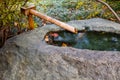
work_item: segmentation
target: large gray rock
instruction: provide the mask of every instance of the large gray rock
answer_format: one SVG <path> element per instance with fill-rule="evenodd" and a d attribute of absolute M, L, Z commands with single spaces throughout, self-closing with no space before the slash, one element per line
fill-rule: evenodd
<path fill-rule="evenodd" d="M 60 47 L 49 45 L 47 45 L 44 41 L 44 37 L 48 31 L 55 31 L 62 30 L 62 29 L 54 25 L 48 25 L 41 28 L 38 28 L 32 31 L 27 32 L 19 35 L 8 40 L 1 50 L 0 51 L 0 80 L 120 80 L 120 52 L 118 51 L 96 51 L 84 49 L 77 49 L 70 47 Z M 76 21 L 72 21 L 68 23 L 76 27 L 80 30 L 85 29 L 86 27 L 90 29 L 90 30 L 114 32 L 116 33 L 120 33 L 120 24 L 112 22 L 107 20 L 96 18 L 95 19 Z"/>

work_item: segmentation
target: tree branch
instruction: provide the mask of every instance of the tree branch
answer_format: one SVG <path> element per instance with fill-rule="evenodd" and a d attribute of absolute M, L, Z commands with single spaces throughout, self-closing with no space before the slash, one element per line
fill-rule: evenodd
<path fill-rule="evenodd" d="M 120 24 L 120 18 L 114 10 L 105 2 L 101 0 L 96 0 L 99 2 L 105 5 L 105 7 L 106 5 L 108 9 L 112 12 L 119 22 Z"/>

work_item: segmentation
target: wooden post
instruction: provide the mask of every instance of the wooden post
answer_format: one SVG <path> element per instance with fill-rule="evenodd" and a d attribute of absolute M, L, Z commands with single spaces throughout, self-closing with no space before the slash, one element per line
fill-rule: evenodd
<path fill-rule="evenodd" d="M 29 14 L 28 17 L 29 25 L 29 29 L 32 30 L 34 29 L 34 21 L 32 17 L 32 14 Z"/>
<path fill-rule="evenodd" d="M 50 17 L 39 12 L 35 10 L 35 6 L 30 6 L 32 7 L 26 7 L 28 8 L 22 7 L 21 10 L 24 14 L 29 16 L 29 25 L 30 29 L 34 29 L 34 23 L 32 17 L 32 15 L 34 15 L 45 20 L 55 24 L 69 31 L 74 33 L 78 33 L 78 30 L 76 28 L 65 23 Z"/>
<path fill-rule="evenodd" d="M 29 29 L 32 30 L 34 29 L 34 21 L 32 17 L 32 14 L 30 13 L 30 9 L 35 9 L 35 6 L 33 5 L 28 7 L 23 7 L 22 6 L 21 11 L 24 15 L 28 16 L 29 25 Z"/>

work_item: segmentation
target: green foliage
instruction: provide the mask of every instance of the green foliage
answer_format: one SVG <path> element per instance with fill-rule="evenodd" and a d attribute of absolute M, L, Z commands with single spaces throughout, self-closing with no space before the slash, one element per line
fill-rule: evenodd
<path fill-rule="evenodd" d="M 77 20 L 82 19 L 86 19 L 96 17 L 110 18 L 109 19 L 113 17 L 112 13 L 103 5 L 95 0 L 0 0 L 0 27 L 5 26 L 14 26 L 14 22 L 20 23 L 19 24 L 23 27 L 25 27 L 27 24 L 27 20 L 25 19 L 27 19 L 24 15 L 24 18 L 22 17 L 23 15 L 21 15 L 20 11 L 20 7 L 28 1 L 30 1 L 36 5 L 38 11 L 42 12 L 50 16 L 62 21 Z M 112 9 L 119 11 L 120 9 L 120 1 L 114 1 L 114 4 L 112 0 L 103 0 L 106 1 L 114 8 Z M 39 19 L 37 18 L 35 18 L 36 22 L 39 22 Z"/>
<path fill-rule="evenodd" d="M 22 21 L 22 17 L 21 19 L 22 16 L 20 12 L 20 10 L 21 6 L 25 4 L 28 0 L 0 0 L 0 27 L 5 27 L 6 26 L 13 27 L 15 22 L 17 23 L 22 22 L 26 20 L 24 20 Z M 21 25 L 24 26 L 24 25 L 25 24 Z"/>
<path fill-rule="evenodd" d="M 114 15 L 106 6 L 102 4 L 102 13 L 101 17 L 105 18 L 118 22 L 118 21 Z M 110 5 L 113 10 L 119 15 L 117 16 L 120 16 L 119 13 L 120 13 L 119 9 L 120 11 L 120 1 L 118 0 L 105 0 L 106 3 Z"/>
<path fill-rule="evenodd" d="M 119 11 L 120 9 L 120 0 L 114 0 L 116 1 L 112 0 L 107 0 L 107 1 L 110 5 L 115 11 Z"/>
<path fill-rule="evenodd" d="M 46 13 L 46 14 L 55 18 L 62 21 L 76 20 L 90 18 L 95 17 L 101 15 L 102 10 L 101 7 L 102 7 L 101 4 L 98 3 L 98 2 L 91 0 L 45 0 L 47 1 L 41 0 L 37 6 L 37 10 L 39 10 L 41 12 Z"/>
<path fill-rule="evenodd" d="M 111 19 L 115 18 L 113 14 L 110 12 L 108 8 L 107 8 L 102 4 L 98 2 L 96 1 L 98 0 L 41 0 L 41 1 L 37 3 L 37 10 L 39 10 L 41 12 L 46 13 L 46 14 L 59 20 L 66 21 L 73 20 L 86 19 L 96 17 L 100 17 L 104 18 Z M 105 0 L 101 0 L 104 1 L 110 4 L 114 10 L 120 10 L 119 7 L 120 9 L 120 3 L 119 5 L 120 1 Z"/>

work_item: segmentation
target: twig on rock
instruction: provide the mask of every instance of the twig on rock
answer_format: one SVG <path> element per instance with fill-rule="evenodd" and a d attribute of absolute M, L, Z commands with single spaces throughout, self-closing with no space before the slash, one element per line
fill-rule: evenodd
<path fill-rule="evenodd" d="M 110 5 L 105 2 L 101 0 L 96 0 L 99 2 L 105 5 L 105 7 L 106 5 L 108 9 L 112 12 L 119 22 L 120 24 L 120 18 L 117 14 L 110 6 Z"/>

